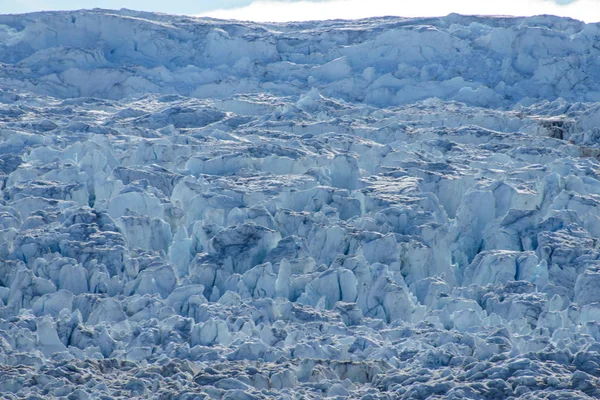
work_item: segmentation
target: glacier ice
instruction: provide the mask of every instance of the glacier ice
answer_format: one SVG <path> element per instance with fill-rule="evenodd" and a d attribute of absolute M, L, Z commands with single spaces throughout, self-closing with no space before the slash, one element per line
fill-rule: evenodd
<path fill-rule="evenodd" d="M 96 10 L 0 16 L 0 391 L 6 398 L 98 398 L 267 399 L 320 398 L 401 399 L 591 399 L 600 397 L 600 143 L 600 25 L 549 16 L 525 18 L 460 16 L 410 19 L 391 17 L 360 20 L 261 24 L 139 12 Z"/>

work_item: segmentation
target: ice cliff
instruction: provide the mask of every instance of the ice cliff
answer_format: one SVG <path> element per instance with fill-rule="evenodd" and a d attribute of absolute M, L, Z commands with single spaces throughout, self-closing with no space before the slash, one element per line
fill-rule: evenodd
<path fill-rule="evenodd" d="M 600 66 L 600 25 L 549 16 L 527 18 L 450 16 L 424 19 L 381 18 L 368 20 L 264 24 L 183 17 L 128 11 L 93 10 L 0 16 L 0 393 L 9 398 L 105 399 L 110 398 L 253 399 L 594 399 L 600 397 Z"/>

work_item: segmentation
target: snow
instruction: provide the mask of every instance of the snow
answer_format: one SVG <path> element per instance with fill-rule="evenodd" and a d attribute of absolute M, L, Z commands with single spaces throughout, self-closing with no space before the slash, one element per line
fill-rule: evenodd
<path fill-rule="evenodd" d="M 0 392 L 14 397 L 143 398 L 285 399 L 356 398 L 369 399 L 598 398 L 600 319 L 600 176 L 598 130 L 600 119 L 600 50 L 595 46 L 600 26 L 552 16 L 520 17 L 375 18 L 361 20 L 266 24 L 98 9 L 0 16 Z"/>

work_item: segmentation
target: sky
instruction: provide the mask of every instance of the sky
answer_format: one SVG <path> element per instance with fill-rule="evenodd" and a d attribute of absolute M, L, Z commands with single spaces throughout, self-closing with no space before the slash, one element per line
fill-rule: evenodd
<path fill-rule="evenodd" d="M 127 8 L 139 10 L 245 20 L 282 22 L 286 21 L 343 18 L 359 18 L 388 15 L 411 17 L 418 16 L 441 16 L 451 13 L 493 15 L 524 15 L 551 14 L 571 17 L 588 22 L 600 22 L 600 0 L 452 0 L 314 0 L 134 0 L 0 0 L 0 14 L 52 10 L 63 10 L 100 7 L 111 9 Z"/>

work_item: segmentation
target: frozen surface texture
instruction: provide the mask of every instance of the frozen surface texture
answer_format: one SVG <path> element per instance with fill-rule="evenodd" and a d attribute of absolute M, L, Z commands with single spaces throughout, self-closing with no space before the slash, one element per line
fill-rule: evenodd
<path fill-rule="evenodd" d="M 600 149 L 600 26 L 547 16 L 531 18 L 483 18 L 454 15 L 436 19 L 389 18 L 280 25 L 233 22 L 122 11 L 92 11 L 0 16 L 0 391 L 9 398 L 29 398 L 294 399 L 595 399 L 600 397 Z"/>

